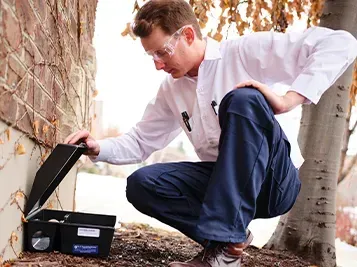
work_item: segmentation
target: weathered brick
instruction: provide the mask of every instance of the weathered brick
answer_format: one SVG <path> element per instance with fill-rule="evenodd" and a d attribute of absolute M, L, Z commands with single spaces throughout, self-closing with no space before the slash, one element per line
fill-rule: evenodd
<path fill-rule="evenodd" d="M 51 93 L 54 85 L 53 86 L 54 80 L 54 76 L 50 68 L 48 67 L 46 67 L 45 72 L 45 80 L 44 84 L 46 89 L 49 93 Z"/>
<path fill-rule="evenodd" d="M 21 79 L 26 73 L 26 71 L 25 69 L 22 65 L 19 60 L 12 56 L 10 56 L 8 60 L 9 66 Z"/>
<path fill-rule="evenodd" d="M 43 57 L 47 57 L 49 52 L 49 44 L 47 36 L 45 34 L 41 28 L 42 27 L 37 27 L 35 33 L 35 43 L 38 49 L 41 53 Z"/>
<path fill-rule="evenodd" d="M 12 15 L 10 10 L 3 8 L 3 17 L 5 33 L 5 37 L 9 43 L 13 50 L 14 50 L 18 49 L 22 40 L 22 37 L 20 25 L 18 20 Z"/>
<path fill-rule="evenodd" d="M 64 92 L 59 85 L 57 81 L 55 81 L 53 85 L 51 93 L 52 97 L 56 103 L 60 104 L 61 99 L 64 98 Z"/>
<path fill-rule="evenodd" d="M 0 77 L 5 78 L 6 74 L 7 62 L 7 51 L 3 41 L 5 39 L 0 38 Z"/>
<path fill-rule="evenodd" d="M 44 65 L 39 65 L 35 67 L 35 75 L 39 78 L 40 82 L 45 89 L 50 93 L 52 89 L 54 76 L 51 70 L 48 66 Z"/>
<path fill-rule="evenodd" d="M 81 114 L 76 114 L 80 100 L 77 93 L 80 88 L 80 80 L 89 78 L 78 76 L 84 72 L 77 72 L 74 67 L 80 66 L 79 57 L 81 48 L 78 42 L 78 21 L 83 21 L 83 30 L 80 37 L 81 47 L 85 46 L 84 42 L 91 42 L 94 26 L 96 0 L 63 0 L 59 1 L 53 0 L 2 0 L 5 5 L 0 4 L 0 11 L 4 21 L 0 26 L 4 38 L 0 38 L 0 77 L 5 79 L 6 87 L 11 93 L 2 88 L 3 94 L 0 99 L 1 118 L 6 121 L 15 120 L 17 114 L 17 129 L 33 134 L 33 116 L 35 115 L 39 122 L 39 133 L 36 138 L 49 144 L 56 141 L 55 136 L 67 137 L 77 126 L 77 120 L 81 120 Z M 89 58 L 85 57 L 81 59 L 87 67 Z M 76 12 L 80 4 L 80 15 Z M 44 124 L 46 131 L 42 131 Z M 57 124 L 60 128 L 56 131 Z M 16 91 L 10 90 L 16 87 Z"/>
<path fill-rule="evenodd" d="M 19 82 L 21 78 L 10 68 L 8 68 L 7 73 L 7 81 L 6 81 L 9 87 L 11 87 L 11 89 L 15 89 L 18 84 L 18 82 Z"/>
<path fill-rule="evenodd" d="M 43 103 L 41 111 L 42 116 L 43 116 L 49 121 L 51 121 L 53 117 L 53 116 L 56 112 L 56 106 L 53 100 L 48 97 L 49 96 L 44 96 L 43 101 Z"/>
<path fill-rule="evenodd" d="M 71 70 L 72 62 L 72 60 L 69 53 L 65 53 L 64 59 L 65 65 L 66 70 Z"/>
<path fill-rule="evenodd" d="M 75 16 L 77 16 L 77 0 L 69 0 L 70 2 L 70 9 Z"/>
<path fill-rule="evenodd" d="M 15 94 L 21 99 L 25 101 L 26 99 L 27 92 L 28 86 L 28 79 L 26 76 L 18 85 L 17 90 L 16 88 Z"/>
<path fill-rule="evenodd" d="M 25 63 L 27 67 L 29 67 L 33 68 L 35 64 L 37 64 L 43 61 L 41 56 L 39 52 L 36 48 L 31 40 L 27 38 L 26 37 L 24 42 L 25 52 Z"/>
<path fill-rule="evenodd" d="M 23 26 L 24 25 L 27 32 L 30 36 L 33 36 L 35 27 L 37 23 L 38 23 L 33 10 L 30 5 L 28 0 L 18 0 L 15 5 L 16 7 L 16 12 L 18 16 Z"/>
<path fill-rule="evenodd" d="M 56 121 L 56 126 L 57 124 L 58 128 L 63 120 L 64 115 L 65 116 L 63 112 L 60 110 L 58 106 L 56 108 L 55 118 L 54 118 Z"/>
<path fill-rule="evenodd" d="M 50 34 L 50 37 L 54 43 L 54 44 L 57 48 L 58 44 L 59 34 L 58 27 L 59 27 L 56 22 L 55 17 L 52 10 L 51 11 L 51 7 L 47 5 L 46 10 L 47 8 L 47 17 L 46 21 L 44 25 Z"/>
<path fill-rule="evenodd" d="M 75 39 L 73 40 L 77 40 L 78 38 L 78 27 L 77 22 L 74 16 L 73 15 L 72 13 L 70 16 L 70 30 L 71 36 Z"/>
<path fill-rule="evenodd" d="M 66 137 L 61 131 L 56 131 L 56 135 L 55 139 L 56 137 L 56 142 L 58 143 L 62 143 Z"/>
<path fill-rule="evenodd" d="M 75 129 L 73 123 L 72 125 L 66 124 L 62 124 L 60 129 L 63 136 L 65 137 L 69 135 L 74 132 Z"/>
<path fill-rule="evenodd" d="M 14 5 L 16 0 L 5 0 L 5 3 L 6 1 L 9 5 L 13 6 Z"/>
<path fill-rule="evenodd" d="M 34 75 L 38 77 L 41 82 L 42 84 L 42 82 L 45 78 L 44 79 L 45 73 L 45 65 L 43 64 L 39 64 L 41 65 L 36 65 L 34 68 Z"/>
<path fill-rule="evenodd" d="M 70 110 L 72 105 L 72 103 L 70 103 L 75 101 L 71 101 L 71 100 L 69 96 L 65 91 L 60 100 L 60 107 L 65 111 Z"/>
<path fill-rule="evenodd" d="M 78 45 L 76 41 L 71 39 L 70 42 L 71 50 L 73 57 L 76 61 L 79 60 L 79 49 Z"/>
<path fill-rule="evenodd" d="M 19 103 L 18 105 L 17 124 L 17 128 L 24 132 L 32 134 L 33 130 L 32 122 L 31 118 L 32 114 L 33 114 L 31 109 L 29 109 L 26 105 L 22 104 Z"/>
<path fill-rule="evenodd" d="M 7 58 L 3 58 L 1 59 L 0 57 L 0 78 L 5 78 L 6 73 L 6 69 L 7 63 L 5 59 Z"/>
<path fill-rule="evenodd" d="M 35 10 L 37 10 L 39 14 L 42 21 L 45 21 L 46 19 L 47 14 L 47 10 L 46 5 L 47 7 L 46 1 L 42 0 L 34 0 L 34 6 Z"/>
<path fill-rule="evenodd" d="M 27 99 L 26 99 L 29 105 L 30 105 L 37 111 L 39 111 L 42 104 L 42 91 L 41 87 L 37 84 L 37 82 L 32 79 L 29 79 L 27 94 Z"/>
<path fill-rule="evenodd" d="M 5 121 L 9 123 L 14 123 L 16 120 L 17 106 L 17 102 L 12 94 L 8 91 L 2 86 L 0 86 L 0 118 Z"/>

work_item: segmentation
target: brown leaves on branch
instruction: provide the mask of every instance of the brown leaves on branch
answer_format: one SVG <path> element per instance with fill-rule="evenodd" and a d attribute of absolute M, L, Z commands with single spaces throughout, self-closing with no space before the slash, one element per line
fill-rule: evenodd
<path fill-rule="evenodd" d="M 16 147 L 16 154 L 18 155 L 22 155 L 26 154 L 26 150 L 23 144 L 18 144 Z"/>
<path fill-rule="evenodd" d="M 228 26 L 234 26 L 238 35 L 243 35 L 246 30 L 259 31 L 268 31 L 272 29 L 276 31 L 285 32 L 288 26 L 293 24 L 294 19 L 301 19 L 303 14 L 307 19 L 307 26 L 317 25 L 321 16 L 324 3 L 324 0 L 240 0 L 188 0 L 193 9 L 201 28 L 206 28 L 209 21 L 215 19 L 209 15 L 215 11 L 220 11 L 220 15 L 214 23 L 218 26 L 208 34 L 220 42 L 223 38 L 224 32 Z M 122 33 L 122 37 L 129 35 L 133 38 L 135 38 L 131 30 L 130 22 Z M 133 9 L 133 13 L 136 13 L 140 7 L 136 0 Z"/>

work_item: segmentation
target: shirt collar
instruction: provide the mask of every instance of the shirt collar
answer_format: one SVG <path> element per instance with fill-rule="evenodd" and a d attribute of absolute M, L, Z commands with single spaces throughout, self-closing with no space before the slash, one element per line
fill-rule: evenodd
<path fill-rule="evenodd" d="M 215 60 L 223 58 L 220 52 L 220 43 L 213 39 L 209 37 L 205 37 L 206 43 L 206 48 L 205 53 L 204 60 Z"/>

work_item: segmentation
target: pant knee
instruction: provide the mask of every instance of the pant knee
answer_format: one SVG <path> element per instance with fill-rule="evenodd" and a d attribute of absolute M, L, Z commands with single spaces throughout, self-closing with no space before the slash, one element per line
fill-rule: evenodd
<path fill-rule="evenodd" d="M 265 104 L 266 101 L 264 97 L 260 91 L 252 87 L 245 87 L 243 88 L 235 89 L 226 94 L 224 98 L 222 100 L 220 107 L 225 107 L 227 108 L 232 105 L 235 106 L 244 108 L 248 107 L 248 104 L 252 104 L 256 103 L 256 102 Z"/>
<path fill-rule="evenodd" d="M 144 198 L 145 192 L 145 183 L 147 183 L 147 177 L 144 171 L 140 169 L 130 175 L 127 179 L 126 195 L 127 199 L 131 204 L 138 209 L 145 203 L 145 196 Z"/>
<path fill-rule="evenodd" d="M 220 122 L 223 122 L 228 113 L 236 114 L 251 120 L 260 125 L 267 128 L 271 129 L 274 114 L 270 106 L 263 95 L 260 91 L 252 87 L 245 87 L 243 88 L 235 89 L 226 94 L 222 101 L 220 105 L 219 111 L 220 117 Z"/>

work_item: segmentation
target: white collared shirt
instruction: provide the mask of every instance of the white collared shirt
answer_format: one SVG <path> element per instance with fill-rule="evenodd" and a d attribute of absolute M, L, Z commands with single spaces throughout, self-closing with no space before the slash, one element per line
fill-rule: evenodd
<path fill-rule="evenodd" d="M 212 101 L 217 102 L 216 112 L 223 97 L 239 83 L 251 79 L 264 83 L 277 92 L 283 87 L 287 87 L 289 91 L 295 91 L 307 98 L 306 103 L 317 103 L 322 95 L 348 67 L 353 62 L 357 55 L 357 41 L 352 35 L 344 31 L 337 31 L 320 27 L 312 27 L 301 33 L 290 33 L 262 32 L 254 33 L 240 37 L 234 40 L 226 40 L 219 43 L 208 37 L 204 59 L 199 68 L 198 77 L 184 77 L 175 79 L 169 74 L 161 85 L 156 97 L 148 104 L 141 121 L 127 133 L 119 137 L 99 140 L 100 154 L 93 161 L 104 161 L 114 164 L 128 164 L 141 162 L 148 158 L 152 153 L 165 147 L 184 130 L 192 144 L 199 158 L 203 161 L 216 161 L 218 154 L 218 140 L 221 132 L 217 116 L 211 105 Z M 292 159 L 295 166 L 300 167 L 303 161 L 296 138 L 292 140 L 288 137 L 294 151 Z M 191 131 L 186 127 L 181 114 L 184 110 L 188 113 Z M 281 125 L 284 130 L 287 125 Z"/>

